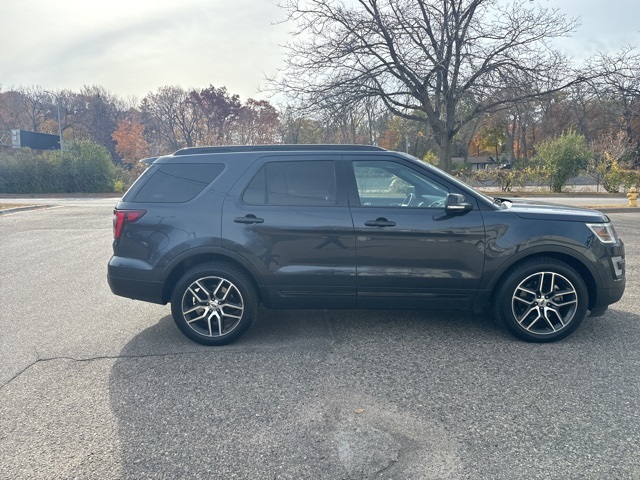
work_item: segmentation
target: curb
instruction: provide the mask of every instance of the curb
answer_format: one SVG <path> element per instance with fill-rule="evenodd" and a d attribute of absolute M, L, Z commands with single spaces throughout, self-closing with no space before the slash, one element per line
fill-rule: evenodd
<path fill-rule="evenodd" d="M 31 205 L 29 206 L 19 207 L 9 208 L 11 209 L 0 210 L 0 216 L 8 214 L 16 213 L 25 211 L 29 211 L 45 209 L 56 207 L 56 205 Z"/>

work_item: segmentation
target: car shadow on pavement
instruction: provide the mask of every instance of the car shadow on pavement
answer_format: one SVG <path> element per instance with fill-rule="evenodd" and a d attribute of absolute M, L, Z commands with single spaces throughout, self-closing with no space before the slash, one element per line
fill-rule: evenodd
<path fill-rule="evenodd" d="M 563 401 L 562 391 L 566 386 L 565 375 L 584 374 L 585 364 L 574 359 L 604 354 L 611 363 L 635 350 L 640 317 L 613 309 L 601 318 L 587 319 L 573 336 L 556 344 L 528 344 L 514 339 L 487 317 L 464 312 L 299 310 L 263 310 L 252 328 L 234 344 L 223 347 L 202 347 L 182 337 L 169 315 L 140 333 L 124 347 L 110 374 L 110 406 L 117 420 L 122 478 L 369 478 L 384 470 L 389 478 L 459 478 L 470 462 L 482 462 L 482 453 L 474 452 L 489 442 L 505 442 L 513 450 L 541 448 L 531 437 L 507 439 L 516 425 L 497 432 L 493 422 L 518 422 L 516 413 L 530 397 L 528 383 L 533 376 L 552 370 L 555 376 L 550 378 L 556 403 L 566 401 L 566 408 L 574 409 L 574 392 Z M 494 407 L 499 392 L 506 392 L 517 397 Z M 563 358 L 563 370 L 553 371 L 556 357 Z M 513 470 L 514 479 L 524 472 Z"/>

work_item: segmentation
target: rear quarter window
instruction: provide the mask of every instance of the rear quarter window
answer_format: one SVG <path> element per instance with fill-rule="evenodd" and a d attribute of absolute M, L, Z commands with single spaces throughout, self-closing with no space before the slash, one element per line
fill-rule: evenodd
<path fill-rule="evenodd" d="M 189 164 L 178 163 L 174 164 L 162 164 L 139 189 L 132 201 L 142 203 L 181 203 L 186 202 L 194 198 L 200 193 L 224 170 L 224 164 Z"/>

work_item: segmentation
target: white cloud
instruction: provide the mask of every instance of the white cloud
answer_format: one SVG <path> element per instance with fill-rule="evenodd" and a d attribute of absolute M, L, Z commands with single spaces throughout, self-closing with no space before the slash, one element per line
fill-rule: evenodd
<path fill-rule="evenodd" d="M 205 87 L 211 83 L 217 86 L 226 85 L 230 91 L 239 93 L 245 98 L 254 95 L 263 78 L 263 72 L 272 73 L 278 68 L 282 53 L 277 45 L 286 41 L 286 27 L 270 25 L 283 13 L 272 3 L 246 0 L 191 1 L 178 3 L 165 1 L 64 2 L 62 6 L 49 2 L 31 0 L 20 6 L 15 2 L 5 7 L 0 22 L 0 42 L 14 47 L 0 51 L 0 63 L 7 69 L 0 77 L 0 82 L 5 88 L 14 85 L 38 85 L 48 88 L 64 88 L 77 89 L 86 84 L 98 84 L 121 95 L 143 95 L 164 84 L 179 84 L 186 87 Z"/>
<path fill-rule="evenodd" d="M 93 0 L 70 0 L 55 2 L 40 0 L 12 1 L 3 3 L 0 19 L 0 44 L 7 47 L 0 48 L 0 85 L 4 88 L 20 85 L 38 85 L 47 89 L 69 88 L 76 91 L 84 85 L 98 84 L 119 95 L 141 97 L 163 85 L 179 85 L 186 87 L 226 86 L 230 92 L 240 94 L 244 99 L 255 95 L 266 74 L 273 75 L 283 64 L 283 50 L 278 46 L 287 42 L 289 25 L 271 25 L 284 17 L 283 12 L 270 0 L 115 0 L 106 3 Z M 569 17 L 580 17 L 582 24 L 573 38 L 560 42 L 570 55 L 582 59 L 600 50 L 617 50 L 629 43 L 640 43 L 639 25 L 640 3 L 622 0 L 533 0 L 546 7 L 558 8 Z"/>

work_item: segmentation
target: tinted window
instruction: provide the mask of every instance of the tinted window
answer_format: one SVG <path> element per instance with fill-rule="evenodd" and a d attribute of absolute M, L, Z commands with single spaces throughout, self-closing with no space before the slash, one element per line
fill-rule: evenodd
<path fill-rule="evenodd" d="M 194 198 L 220 174 L 225 166 L 221 164 L 164 164 L 153 173 L 151 177 L 141 188 L 134 199 L 135 202 L 148 203 L 166 202 L 177 203 L 186 202 Z"/>
<path fill-rule="evenodd" d="M 306 161 L 304 162 L 274 162 L 265 164 L 252 180 L 245 191 L 243 197 L 243 202 L 251 204 L 288 205 L 335 205 L 337 200 L 336 191 L 336 179 L 334 161 Z"/>

